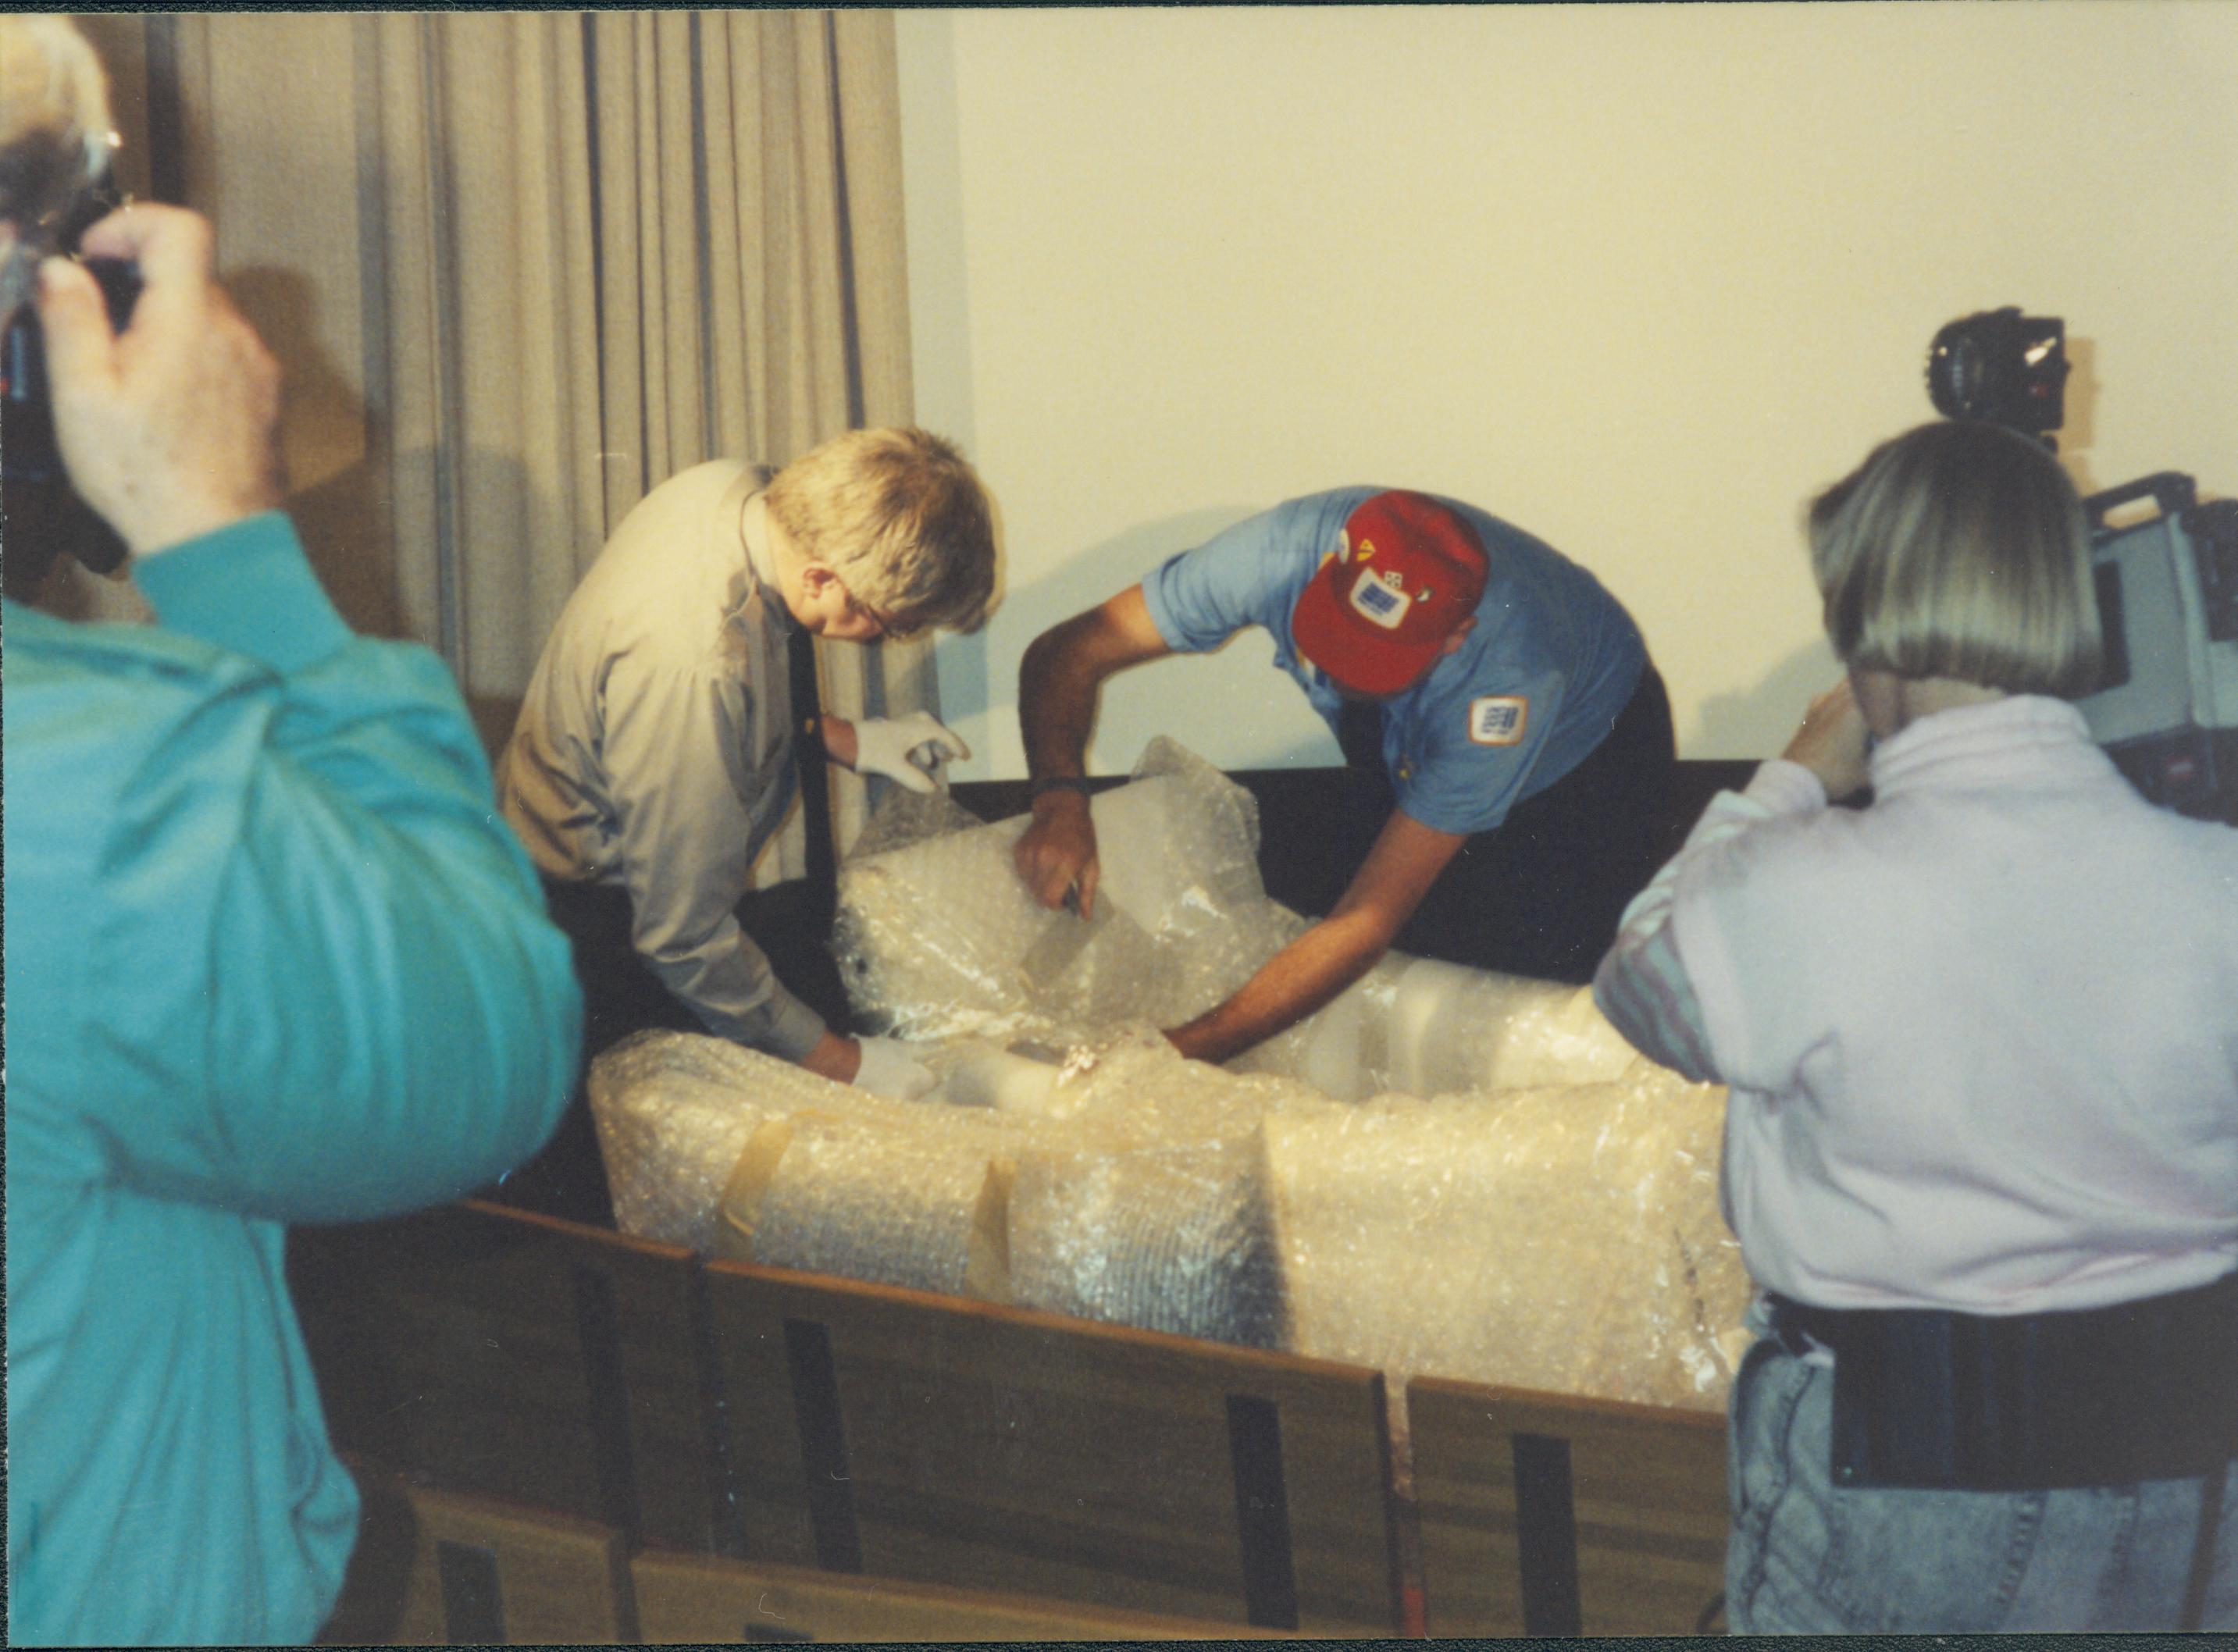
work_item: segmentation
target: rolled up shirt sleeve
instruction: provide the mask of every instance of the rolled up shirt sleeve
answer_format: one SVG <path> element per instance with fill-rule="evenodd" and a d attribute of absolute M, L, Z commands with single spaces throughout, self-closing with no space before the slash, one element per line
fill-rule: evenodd
<path fill-rule="evenodd" d="M 1350 499 L 1360 491 L 1349 493 L 1325 494 L 1292 500 L 1236 523 L 1196 548 L 1173 555 L 1142 583 L 1148 612 L 1164 642 L 1176 652 L 1204 652 L 1217 648 L 1238 631 L 1252 624 L 1265 627 L 1275 638 L 1279 665 L 1290 657 L 1288 618 L 1330 538 L 1330 520 L 1341 526 L 1344 516 L 1334 502 Z"/>
<path fill-rule="evenodd" d="M 632 942 L 667 988 L 717 1034 L 797 1061 L 814 1048 L 827 1029 L 822 1018 L 785 988 L 735 916 L 758 844 L 747 798 L 764 788 L 787 783 L 785 772 L 749 762 L 748 743 L 754 724 L 748 685 L 715 666 L 683 671 L 641 668 L 627 657 L 616 660 L 606 684 L 606 769 L 619 816 L 619 869 L 633 910 Z"/>

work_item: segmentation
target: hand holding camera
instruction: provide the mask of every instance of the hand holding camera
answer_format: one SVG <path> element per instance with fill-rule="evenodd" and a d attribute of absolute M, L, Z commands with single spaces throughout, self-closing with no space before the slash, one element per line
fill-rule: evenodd
<path fill-rule="evenodd" d="M 135 556 L 148 556 L 280 504 L 283 493 L 276 437 L 281 373 L 273 357 L 212 278 L 212 236 L 205 220 L 181 208 L 139 203 L 109 215 L 85 232 L 83 254 L 136 263 L 143 287 L 125 331 L 114 332 L 102 292 L 91 272 L 65 258 L 49 258 L 41 267 L 36 303 L 43 332 L 56 439 L 75 488 L 116 529 Z"/>

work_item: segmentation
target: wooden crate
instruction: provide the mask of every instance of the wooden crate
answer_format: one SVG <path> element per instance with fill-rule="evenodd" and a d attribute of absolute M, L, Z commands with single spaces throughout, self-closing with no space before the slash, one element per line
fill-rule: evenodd
<path fill-rule="evenodd" d="M 626 1548 L 614 1528 L 545 1510 L 420 1486 L 360 1462 L 351 1464 L 365 1500 L 360 1535 L 341 1599 L 320 1639 L 328 1644 L 609 1644 L 638 1639 Z"/>
<path fill-rule="evenodd" d="M 1408 1384 L 1407 1403 L 1420 1524 L 1427 1627 L 1431 1635 L 1686 1635 L 1711 1629 L 1720 1607 L 1727 1523 L 1725 1420 L 1721 1415 L 1424 1378 Z"/>
<path fill-rule="evenodd" d="M 337 1445 L 440 1487 L 547 1509 L 614 1526 L 632 1543 L 644 1538 L 685 1549 L 735 1550 L 738 1538 L 725 1466 L 712 1443 L 715 1402 L 698 1265 L 689 1252 L 473 1200 L 397 1220 L 291 1232 L 288 1273 Z"/>
<path fill-rule="evenodd" d="M 785 1271 L 699 1262 L 686 1252 L 471 1201 L 395 1222 L 295 1232 L 289 1266 L 338 1445 L 402 1471 L 420 1488 L 524 1505 L 612 1532 L 625 1556 L 639 1547 L 983 1595 L 1022 1593 L 1078 1611 L 1347 1636 L 1387 1636 L 1421 1621 L 1400 1602 L 1421 1597 L 1432 1635 L 1692 1633 L 1713 1622 L 1725 1545 L 1724 1426 L 1718 1416 L 1421 1378 L 1409 1388 L 1420 1524 L 1420 1590 L 1395 1558 L 1381 1376 L 1372 1371 Z"/>
<path fill-rule="evenodd" d="M 726 1263 L 709 1266 L 709 1292 L 751 1558 L 979 1589 L 1022 1591 L 1106 1608 L 1336 1635 L 1387 1635 L 1396 1627 L 1383 1389 L 1380 1372 L 914 1292 Z"/>
<path fill-rule="evenodd" d="M 1033 1596 L 970 1590 L 648 1550 L 631 1563 L 641 1639 L 648 1643 L 711 1643 L 788 1640 L 853 1642 L 1083 1642 L 1276 1638 L 1281 1632 L 1218 1622 L 1131 1613 Z"/>

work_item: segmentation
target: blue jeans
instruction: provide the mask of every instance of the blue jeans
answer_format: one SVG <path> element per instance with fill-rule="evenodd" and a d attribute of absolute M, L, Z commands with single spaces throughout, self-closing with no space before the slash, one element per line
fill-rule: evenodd
<path fill-rule="evenodd" d="M 1831 1368 L 1809 1364 L 1761 1334 L 1745 1359 L 1731 1395 L 1729 1472 L 1733 1517 L 1726 1563 L 1728 1619 L 1735 1633 L 1970 1633 L 2010 1631 L 2173 1631 L 2179 1627 L 2201 1530 L 2202 1499 L 2212 1481 L 2171 1479 L 2109 1487 L 2013 1493 L 1834 1487 L 1829 1478 Z M 2201 1629 L 2238 1629 L 2238 1470 L 2224 1480 Z"/>

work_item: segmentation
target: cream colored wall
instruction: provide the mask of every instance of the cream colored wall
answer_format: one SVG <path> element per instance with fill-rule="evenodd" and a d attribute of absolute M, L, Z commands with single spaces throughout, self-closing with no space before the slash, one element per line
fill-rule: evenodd
<path fill-rule="evenodd" d="M 1926 342 L 1945 320 L 2009 302 L 2066 318 L 2076 367 L 2062 449 L 2086 489 L 2175 467 L 2225 494 L 2238 480 L 2238 4 L 2215 0 L 1930 4 L 910 11 L 899 18 L 917 414 L 963 439 L 1000 497 L 1007 537 L 1007 600 L 982 633 L 939 644 L 942 701 L 975 749 L 962 778 L 1018 776 L 1016 667 L 1030 638 L 1232 521 L 1294 494 L 1357 481 L 1417 486 L 1469 498 L 1592 567 L 1639 618 L 1672 689 L 1685 756 L 1759 756 L 1778 750 L 1809 695 L 1832 677 L 1794 527 L 1800 499 L 1885 436 L 1932 415 L 1921 381 Z M 1334 761 L 1334 747 L 1249 635 L 1214 659 L 1162 661 L 1107 689 L 1095 766 L 1120 770 L 1162 730 L 1230 768 Z"/>

